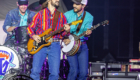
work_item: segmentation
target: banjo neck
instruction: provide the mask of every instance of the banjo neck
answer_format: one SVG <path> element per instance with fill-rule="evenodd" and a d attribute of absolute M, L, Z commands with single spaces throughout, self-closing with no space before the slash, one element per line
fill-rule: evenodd
<path fill-rule="evenodd" d="M 108 22 L 110 21 L 106 20 L 102 22 L 97 24 L 97 25 L 92 26 L 89 30 L 93 30 L 100 26 L 100 25 L 104 25 L 110 23 Z M 78 36 L 74 35 L 75 39 L 76 40 L 81 39 L 79 38 L 86 35 L 86 31 L 83 32 L 83 33 Z"/>

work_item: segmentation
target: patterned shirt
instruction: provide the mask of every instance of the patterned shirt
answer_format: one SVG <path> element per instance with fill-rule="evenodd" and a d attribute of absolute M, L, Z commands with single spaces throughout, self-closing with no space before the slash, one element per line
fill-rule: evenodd
<path fill-rule="evenodd" d="M 33 34 L 34 35 L 37 34 L 37 35 L 41 34 L 45 31 L 50 28 L 52 28 L 55 14 L 56 12 L 56 8 L 55 11 L 52 15 L 49 9 L 47 8 L 46 8 L 42 10 L 37 13 L 33 18 L 33 20 L 29 25 L 27 29 L 27 32 L 32 39 Z M 60 12 L 60 13 L 56 26 L 54 30 L 55 31 L 62 27 L 63 27 L 63 25 L 67 23 L 66 18 L 63 14 L 63 13 Z M 67 34 L 64 30 L 62 31 L 57 34 L 53 36 L 53 38 L 58 39 L 62 39 L 63 36 L 67 36 L 65 35 Z"/>

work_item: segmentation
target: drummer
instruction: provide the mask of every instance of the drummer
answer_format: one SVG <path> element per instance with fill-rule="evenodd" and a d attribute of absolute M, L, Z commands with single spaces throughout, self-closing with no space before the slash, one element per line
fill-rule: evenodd
<path fill-rule="evenodd" d="M 18 7 L 15 9 L 11 10 L 7 13 L 3 27 L 4 32 L 8 33 L 7 34 L 7 37 L 5 41 L 4 45 L 11 47 L 14 46 L 15 35 L 12 33 L 15 28 L 17 27 L 24 26 L 28 26 L 28 25 L 32 20 L 32 18 L 35 14 L 35 12 L 31 11 L 28 9 L 27 10 L 28 4 L 28 0 L 19 0 L 16 2 Z"/>

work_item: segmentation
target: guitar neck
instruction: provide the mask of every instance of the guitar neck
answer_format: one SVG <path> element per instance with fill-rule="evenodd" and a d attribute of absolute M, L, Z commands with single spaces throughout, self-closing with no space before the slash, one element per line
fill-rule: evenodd
<path fill-rule="evenodd" d="M 85 36 L 86 35 L 86 31 L 83 32 L 83 33 L 78 36 L 77 35 L 77 40 L 81 38 L 79 37 Z M 97 27 L 101 25 L 99 24 L 96 25 L 89 29 L 89 30 L 93 30 L 97 28 Z"/>
<path fill-rule="evenodd" d="M 63 30 L 64 30 L 64 24 L 63 27 L 62 27 L 55 31 L 45 36 L 45 38 L 47 38 L 54 35 Z M 70 22 L 69 26 L 73 25 L 71 24 Z"/>

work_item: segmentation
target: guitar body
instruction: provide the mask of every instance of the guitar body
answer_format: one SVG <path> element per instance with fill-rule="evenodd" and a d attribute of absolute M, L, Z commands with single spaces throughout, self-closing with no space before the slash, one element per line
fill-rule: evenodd
<path fill-rule="evenodd" d="M 69 38 L 71 42 L 67 45 L 66 46 L 64 42 L 61 42 L 62 50 L 62 52 L 68 56 L 72 56 L 76 54 L 78 51 L 81 45 L 81 43 L 80 39 L 76 40 L 75 37 L 75 35 L 69 35 Z"/>
<path fill-rule="evenodd" d="M 27 44 L 27 48 L 29 53 L 31 54 L 35 54 L 36 53 L 41 49 L 46 46 L 52 45 L 50 44 L 52 43 L 47 40 L 50 40 L 51 37 L 49 37 L 45 39 L 43 38 L 44 36 L 49 34 L 52 30 L 51 28 L 47 30 L 38 36 L 41 37 L 41 43 L 38 43 L 34 40 L 30 38 Z"/>

